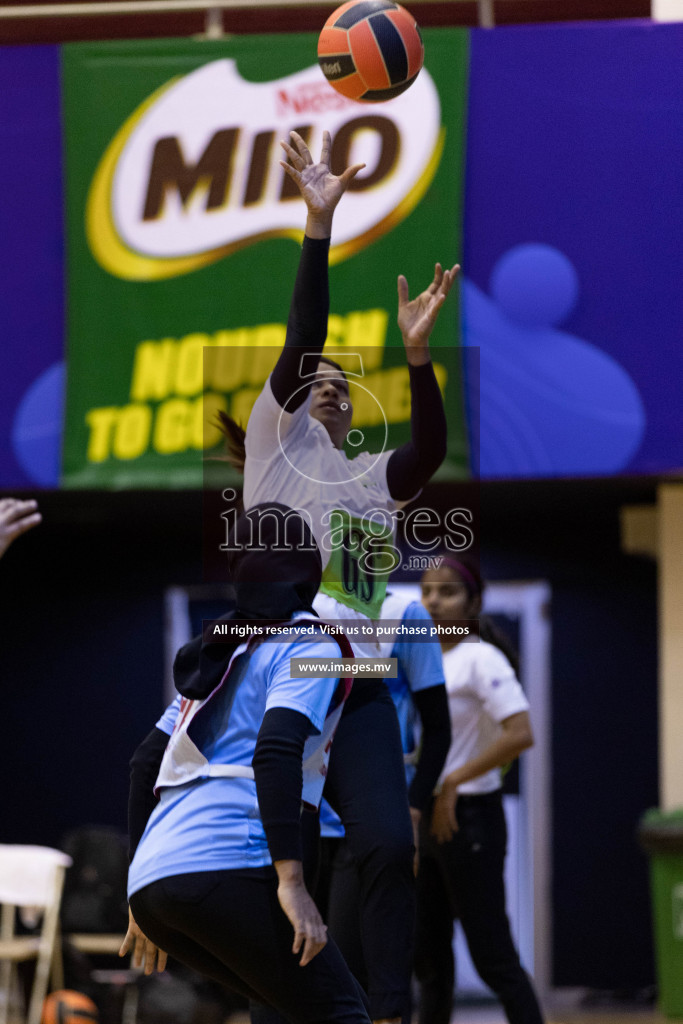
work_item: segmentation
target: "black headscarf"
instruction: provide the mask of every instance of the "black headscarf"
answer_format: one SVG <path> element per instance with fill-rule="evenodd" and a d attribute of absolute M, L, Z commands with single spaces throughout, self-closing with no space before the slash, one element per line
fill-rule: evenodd
<path fill-rule="evenodd" d="M 215 624 L 239 621 L 265 620 L 273 623 L 289 621 L 297 611 L 315 615 L 312 603 L 321 581 L 322 564 L 320 554 L 310 529 L 300 514 L 279 503 L 262 503 L 240 514 L 230 538 L 229 573 L 235 589 L 237 606 L 212 624 L 206 634 L 195 637 L 178 651 L 173 666 L 175 688 L 184 696 L 193 699 L 205 699 L 220 682 L 235 650 L 244 639 L 240 638 L 218 642 L 213 639 Z"/>

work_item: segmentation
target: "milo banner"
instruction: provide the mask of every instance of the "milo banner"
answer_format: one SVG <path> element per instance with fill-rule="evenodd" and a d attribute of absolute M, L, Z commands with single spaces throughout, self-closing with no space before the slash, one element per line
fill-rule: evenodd
<path fill-rule="evenodd" d="M 413 86 L 391 102 L 361 105 L 339 96 L 320 74 L 314 35 L 255 36 L 219 41 L 173 40 L 69 45 L 63 51 L 66 154 L 68 290 L 68 368 L 63 480 L 65 487 L 198 487 L 220 446 L 215 414 L 222 408 L 243 424 L 282 345 L 306 213 L 304 204 L 281 165 L 280 140 L 298 130 L 318 159 L 324 128 L 333 135 L 332 170 L 357 162 L 366 163 L 337 208 L 330 256 L 331 308 L 327 349 L 358 358 L 367 400 L 359 399 L 354 424 L 374 446 L 373 430 L 387 431 L 390 448 L 408 436 L 410 411 L 406 362 L 396 321 L 398 273 L 406 274 L 412 297 L 432 280 L 435 261 L 450 267 L 461 255 L 461 198 L 468 49 L 464 30 L 425 31 L 426 64 Z M 434 361 L 449 415 L 449 457 L 439 473 L 450 479 L 466 476 L 468 463 L 458 342 L 459 311 L 452 293 L 432 335 Z M 238 480 L 221 464 L 221 481 Z"/>

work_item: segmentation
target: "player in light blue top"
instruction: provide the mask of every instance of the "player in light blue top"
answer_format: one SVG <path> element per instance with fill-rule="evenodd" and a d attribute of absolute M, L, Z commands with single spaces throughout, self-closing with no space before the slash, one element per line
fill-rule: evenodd
<path fill-rule="evenodd" d="M 398 639 L 383 646 L 382 655 L 397 659 L 397 677 L 385 679 L 398 715 L 405 766 L 411 817 L 416 836 L 423 809 L 428 805 L 451 743 L 450 725 L 440 644 L 426 637 L 412 638 L 410 633 L 424 626 L 434 626 L 430 616 L 420 601 L 407 598 L 398 591 L 390 591 L 382 605 L 381 621 L 399 623 L 405 631 Z M 320 813 L 320 829 L 323 845 L 321 873 L 316 897 L 323 907 L 330 932 L 354 974 L 367 990 L 372 984 L 373 975 L 379 969 L 386 970 L 385 965 L 377 965 L 371 951 L 363 948 L 359 912 L 362 895 L 357 865 L 344 838 L 344 829 L 339 817 L 323 798 Z"/>
<path fill-rule="evenodd" d="M 333 736 L 351 686 L 351 679 L 331 678 L 313 665 L 318 660 L 352 655 L 347 639 L 326 634 L 310 605 L 321 577 L 321 560 L 302 517 L 287 520 L 289 548 L 278 549 L 272 538 L 281 534 L 288 509 L 272 505 L 256 546 L 245 552 L 242 546 L 263 510 L 258 507 L 242 515 L 235 530 L 238 554 L 232 563 L 237 607 L 177 653 L 173 676 L 181 696 L 137 750 L 132 761 L 129 827 L 133 857 L 129 873 L 130 927 L 121 953 L 134 947 L 136 960 L 165 965 L 165 953 L 250 999 L 266 1002 L 294 1024 L 369 1024 L 363 994 L 333 942 L 327 942 L 326 927 L 303 882 L 301 827 L 302 809 L 319 805 Z M 292 670 L 293 655 L 307 660 L 312 678 Z M 278 629 L 277 637 L 264 639 L 264 629 Z M 155 806 L 152 788 L 154 778 L 160 800 Z M 223 643 L 223 628 L 232 635 Z M 244 630 L 254 634 L 243 643 Z"/>
<path fill-rule="evenodd" d="M 288 708 L 307 717 L 313 734 L 306 741 L 303 757 L 303 800 L 316 809 L 322 793 L 327 745 L 346 694 L 336 678 L 291 678 L 290 663 L 293 657 L 315 660 L 339 657 L 337 641 L 317 630 L 313 636 L 305 635 L 289 643 L 266 641 L 250 652 L 246 643 L 237 647 L 230 672 L 231 687 L 224 684 L 204 708 L 188 709 L 189 700 L 176 699 L 156 726 L 174 737 L 176 750 L 187 743 L 187 726 L 191 727 L 194 746 L 200 751 L 207 765 L 198 766 L 187 756 L 181 764 L 173 748 L 168 747 L 157 783 L 161 797 L 147 824 L 130 868 L 128 888 L 129 896 L 157 879 L 198 870 L 198 858 L 206 870 L 226 870 L 264 866 L 272 862 L 258 803 L 252 763 L 263 715 L 271 708 Z M 215 775 L 217 766 L 227 773 Z"/>
<path fill-rule="evenodd" d="M 407 632 L 390 645 L 390 650 L 382 649 L 381 655 L 397 659 L 397 676 L 385 680 L 398 715 L 411 808 L 420 812 L 429 799 L 440 770 L 433 776 L 435 770 L 420 754 L 420 738 L 426 739 L 429 751 L 431 729 L 424 738 L 424 724 L 417 708 L 415 695 L 431 688 L 445 685 L 441 651 L 438 641 L 413 640 Z M 405 626 L 410 624 L 432 626 L 431 617 L 419 600 L 407 599 L 397 591 L 390 591 L 382 605 L 381 619 L 400 622 Z M 337 838 L 344 836 L 344 829 L 339 818 L 325 801 L 320 805 L 321 836 Z M 446 753 L 450 741 L 445 741 L 445 730 L 440 719 L 434 718 L 434 730 L 446 744 Z M 412 787 L 418 762 L 422 765 L 416 786 Z M 319 605 L 316 597 L 314 608 Z"/>

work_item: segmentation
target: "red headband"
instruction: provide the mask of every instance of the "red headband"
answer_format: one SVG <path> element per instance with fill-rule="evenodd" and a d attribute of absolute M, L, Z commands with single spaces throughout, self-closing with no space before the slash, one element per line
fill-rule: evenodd
<path fill-rule="evenodd" d="M 471 570 L 470 570 L 462 563 L 455 559 L 448 556 L 441 556 L 441 564 L 451 569 L 460 575 L 468 588 L 472 593 L 481 594 L 483 587 L 481 583 L 477 581 Z"/>

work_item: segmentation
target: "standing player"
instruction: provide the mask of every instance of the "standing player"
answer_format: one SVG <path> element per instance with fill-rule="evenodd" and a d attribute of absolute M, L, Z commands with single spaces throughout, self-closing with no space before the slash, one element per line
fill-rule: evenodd
<path fill-rule="evenodd" d="M 408 599 L 398 592 L 389 592 L 383 604 L 381 622 L 403 628 L 398 638 L 381 643 L 381 658 L 396 658 L 397 676 L 385 680 L 399 720 L 415 845 L 417 849 L 420 818 L 431 797 L 450 745 L 450 725 L 439 641 L 429 641 L 428 634 L 419 640 L 411 639 L 411 630 L 431 628 L 432 620 L 419 601 Z M 368 897 L 362 890 L 363 878 L 340 820 L 324 798 L 320 810 L 321 858 L 318 866 L 310 849 L 306 850 L 305 859 L 310 865 L 308 884 L 329 927 L 329 932 L 354 975 L 366 992 L 371 988 L 370 980 L 392 966 L 374 962 L 375 951 L 371 946 L 368 956 L 362 931 L 360 910 Z M 265 1007 L 251 1004 L 251 1024 L 287 1024 L 281 1017 Z M 305 837 L 307 848 L 317 842 L 317 833 L 309 820 Z M 318 608 L 321 603 L 319 594 L 313 608 Z M 335 757 L 336 738 L 330 760 Z"/>
<path fill-rule="evenodd" d="M 374 571 L 369 546 L 377 553 L 376 519 L 371 523 L 365 518 L 380 509 L 391 523 L 392 512 L 417 495 L 443 460 L 446 450 L 446 422 L 441 395 L 429 356 L 429 336 L 459 268 L 443 271 L 438 263 L 431 286 L 411 301 L 405 277 L 398 278 L 398 322 L 408 359 L 411 394 L 411 441 L 395 450 L 348 459 L 342 448 L 353 418 L 348 383 L 341 369 L 322 357 L 329 310 L 328 257 L 333 213 L 345 189 L 362 165 L 355 165 L 336 177 L 329 169 L 331 138 L 325 131 L 320 162 L 315 163 L 301 137 L 292 132 L 290 144 L 282 143 L 290 162 L 281 164 L 297 185 L 307 206 L 305 237 L 289 315 L 285 346 L 251 413 L 245 436 L 244 507 L 275 500 L 300 512 L 309 522 L 323 561 L 324 617 L 357 627 L 379 616 L 387 577 Z M 338 728 L 326 785 L 329 801 L 340 815 L 361 876 L 363 934 L 370 975 L 368 987 L 373 1020 L 398 1020 L 409 1005 L 414 919 L 413 832 L 409 813 L 400 735 L 394 705 L 383 681 L 357 679 Z M 362 645 L 355 634 L 352 640 L 356 655 L 377 655 L 377 645 Z M 235 425 L 223 418 L 225 430 L 234 447 Z"/>
<path fill-rule="evenodd" d="M 445 640 L 441 643 L 451 719 L 452 741 L 429 822 L 422 832 L 418 881 L 418 920 L 416 944 L 416 972 L 420 985 L 419 1024 L 448 1024 L 451 1017 L 455 976 L 452 944 L 454 915 L 459 918 L 476 971 L 500 999 L 510 1024 L 542 1024 L 543 1018 L 531 981 L 523 968 L 512 939 L 506 911 L 504 871 L 507 837 L 501 786 L 501 768 L 533 744 L 528 704 L 512 666 L 482 619 L 479 643 Z M 479 617 L 484 586 L 474 565 L 446 556 L 438 569 L 430 569 L 422 576 L 422 601 L 436 624 Z"/>
<path fill-rule="evenodd" d="M 239 520 L 234 541 L 244 549 L 235 560 L 234 575 L 237 609 L 221 622 L 243 630 L 273 617 L 273 589 L 277 590 L 277 608 L 291 634 L 287 639 L 233 641 L 223 645 L 197 639 L 180 650 L 173 672 L 183 700 L 142 743 L 131 764 L 130 836 L 134 854 L 129 872 L 130 926 L 120 954 L 132 949 L 149 972 L 158 954 L 162 970 L 168 953 L 192 968 L 250 998 L 262 999 L 296 1024 L 369 1024 L 361 992 L 334 944 L 327 941 L 326 928 L 303 883 L 300 812 L 302 802 L 318 807 L 329 746 L 351 682 L 328 677 L 300 678 L 291 673 L 292 656 L 314 661 L 339 655 L 338 642 L 320 630 L 310 605 L 320 580 L 320 560 L 303 521 L 287 518 L 288 533 L 296 548 L 290 553 L 253 549 L 249 539 L 258 508 Z M 270 508 L 263 540 L 274 540 L 288 510 Z M 150 778 L 159 766 L 160 802 L 152 809 Z M 351 652 L 342 636 L 342 654 Z M 279 579 L 272 584 L 273 562 Z M 174 730 L 167 745 L 170 721 Z"/>
<path fill-rule="evenodd" d="M 429 803 L 441 772 L 450 745 L 451 733 L 440 646 L 427 635 L 417 639 L 411 639 L 412 630 L 432 627 L 432 620 L 420 602 L 390 590 L 382 606 L 381 621 L 404 627 L 397 640 L 383 644 L 381 655 L 397 659 L 397 676 L 385 680 L 398 714 L 404 758 L 411 818 L 417 849 L 420 822 L 423 812 Z M 316 892 L 316 899 L 324 903 L 330 932 L 356 977 L 367 991 L 369 977 L 375 970 L 372 962 L 367 967 L 359 911 L 362 902 L 358 867 L 344 835 L 344 830 L 340 820 L 323 799 L 320 815 L 322 836 L 328 852 L 325 873 Z M 313 606 L 320 604 L 318 597 Z"/>

